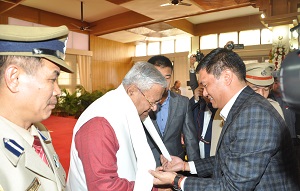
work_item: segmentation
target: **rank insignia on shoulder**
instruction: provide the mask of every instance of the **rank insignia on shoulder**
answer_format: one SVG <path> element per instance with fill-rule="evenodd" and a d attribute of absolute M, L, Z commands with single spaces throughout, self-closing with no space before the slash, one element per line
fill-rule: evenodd
<path fill-rule="evenodd" d="M 11 139 L 5 138 L 3 138 L 4 145 L 6 149 L 7 149 L 12 153 L 18 157 L 24 152 L 24 148 L 21 146 L 15 141 Z"/>

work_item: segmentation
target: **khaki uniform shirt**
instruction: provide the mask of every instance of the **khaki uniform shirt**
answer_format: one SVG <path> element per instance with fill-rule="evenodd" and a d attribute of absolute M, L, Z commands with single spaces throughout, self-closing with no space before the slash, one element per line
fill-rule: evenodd
<path fill-rule="evenodd" d="M 65 186 L 66 174 L 53 147 L 50 135 L 47 129 L 41 124 L 32 125 L 29 131 L 17 126 L 11 122 L 0 116 L 0 183 L 0 191 L 15 191 L 19 190 L 58 191 L 65 190 Z M 41 159 L 32 146 L 34 140 L 33 135 L 38 136 L 40 140 L 49 163 L 48 167 L 42 159 Z"/>

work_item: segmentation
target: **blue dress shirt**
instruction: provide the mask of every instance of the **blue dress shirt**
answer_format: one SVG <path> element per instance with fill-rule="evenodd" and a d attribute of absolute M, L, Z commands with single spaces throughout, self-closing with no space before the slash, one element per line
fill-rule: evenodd
<path fill-rule="evenodd" d="M 168 95 L 166 99 L 158 109 L 156 112 L 157 119 L 157 123 L 159 127 L 160 131 L 163 136 L 164 133 L 164 129 L 165 131 L 166 124 L 168 117 L 168 113 L 170 98 L 170 91 L 168 91 Z"/>

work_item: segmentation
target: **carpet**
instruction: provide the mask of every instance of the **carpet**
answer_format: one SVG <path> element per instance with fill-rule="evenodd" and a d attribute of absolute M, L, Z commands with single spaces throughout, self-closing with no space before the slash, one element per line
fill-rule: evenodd
<path fill-rule="evenodd" d="M 52 138 L 52 142 L 55 149 L 59 157 L 61 164 L 64 168 L 66 172 L 67 174 L 69 169 L 70 155 L 70 150 L 72 138 L 72 134 L 74 126 L 77 121 L 77 119 L 67 117 L 63 117 L 55 116 L 51 115 L 49 118 L 41 122 L 43 123 L 47 128 L 50 132 Z"/>

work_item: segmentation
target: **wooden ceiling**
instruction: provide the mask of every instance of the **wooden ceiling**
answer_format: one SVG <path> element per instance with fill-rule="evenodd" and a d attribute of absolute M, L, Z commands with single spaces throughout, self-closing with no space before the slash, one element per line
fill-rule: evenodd
<path fill-rule="evenodd" d="M 170 3 L 170 0 L 0 0 L 0 17 L 10 16 L 24 19 L 28 21 L 35 22 L 51 26 L 64 24 L 70 28 L 76 30 L 71 23 L 80 26 L 92 26 L 91 31 L 79 31 L 98 36 L 108 36 L 115 33 L 118 35 L 130 35 L 137 35 L 147 37 L 162 37 L 181 34 L 189 34 L 195 36 L 207 34 L 215 30 L 222 32 L 240 27 L 244 29 L 257 27 L 261 29 L 262 23 L 266 26 L 272 26 L 284 24 L 292 24 L 295 19 L 298 21 L 298 10 L 299 0 L 199 0 L 183 0 L 182 2 L 191 4 L 191 6 L 177 5 L 173 5 L 162 7 L 160 5 L 166 3 Z M 84 7 L 84 23 L 80 19 L 80 1 L 83 1 Z M 260 18 L 260 14 L 264 12 L 266 16 L 265 20 Z M 46 15 L 47 15 L 53 19 L 48 19 Z"/>

